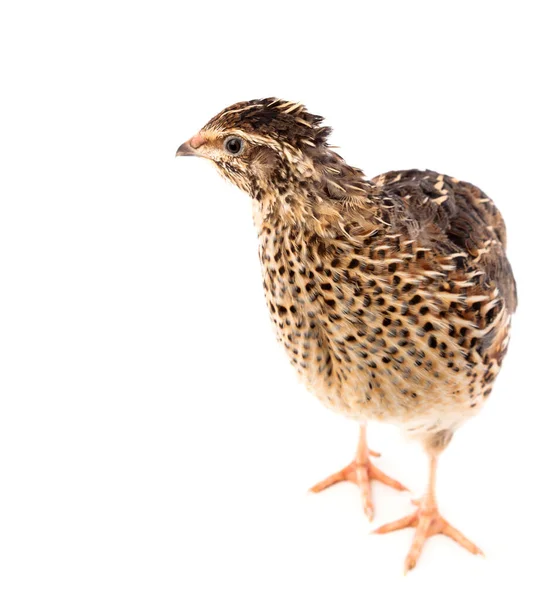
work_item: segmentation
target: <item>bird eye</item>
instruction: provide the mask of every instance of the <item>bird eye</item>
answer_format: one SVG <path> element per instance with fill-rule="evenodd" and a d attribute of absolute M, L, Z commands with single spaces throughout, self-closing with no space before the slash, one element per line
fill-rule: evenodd
<path fill-rule="evenodd" d="M 238 155 L 243 151 L 244 143 L 242 139 L 238 137 L 228 137 L 224 143 L 224 147 L 227 152 L 234 156 Z"/>

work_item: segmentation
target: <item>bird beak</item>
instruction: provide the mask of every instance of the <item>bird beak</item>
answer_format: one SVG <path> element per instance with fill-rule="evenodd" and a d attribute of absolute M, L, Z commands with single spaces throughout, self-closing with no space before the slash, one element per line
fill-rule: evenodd
<path fill-rule="evenodd" d="M 195 156 L 196 154 L 194 150 L 191 146 L 190 144 L 190 140 L 181 145 L 178 149 L 176 153 L 176 157 L 179 156 Z"/>
<path fill-rule="evenodd" d="M 196 156 L 200 155 L 195 151 L 206 142 L 202 135 L 198 134 L 190 139 L 179 147 L 176 153 L 176 156 Z"/>

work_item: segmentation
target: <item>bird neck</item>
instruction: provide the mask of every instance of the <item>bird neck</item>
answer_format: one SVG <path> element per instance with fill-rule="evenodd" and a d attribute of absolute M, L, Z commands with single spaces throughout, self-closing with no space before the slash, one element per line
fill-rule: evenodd
<path fill-rule="evenodd" d="M 328 148 L 318 154 L 305 156 L 290 164 L 279 164 L 265 181 L 256 180 L 251 193 L 253 201 L 253 218 L 259 232 L 265 229 L 281 227 L 304 231 L 324 237 L 334 237 L 348 225 L 352 228 L 355 224 L 361 231 L 371 231 L 384 226 L 381 216 L 380 193 L 376 185 L 365 177 L 361 170 L 351 167 L 338 155 Z"/>

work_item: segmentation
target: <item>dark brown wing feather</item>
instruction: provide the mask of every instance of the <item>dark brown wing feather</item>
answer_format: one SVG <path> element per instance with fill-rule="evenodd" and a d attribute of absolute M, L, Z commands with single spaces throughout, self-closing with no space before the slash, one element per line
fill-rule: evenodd
<path fill-rule="evenodd" d="M 463 252 L 468 254 L 468 262 L 478 262 L 479 268 L 484 271 L 490 284 L 494 283 L 501 293 L 508 311 L 514 312 L 517 302 L 516 286 L 511 267 L 506 256 L 506 230 L 502 216 L 490 198 L 478 188 L 469 183 L 431 171 L 408 170 L 387 172 L 373 179 L 386 195 L 402 199 L 405 211 L 403 218 L 407 218 L 421 241 L 430 245 L 439 253 L 448 254 Z"/>
<path fill-rule="evenodd" d="M 390 214 L 383 215 L 390 221 L 394 221 L 397 228 L 430 248 L 435 255 L 456 256 L 457 275 L 476 271 L 482 273 L 482 279 L 475 287 L 465 289 L 476 295 L 495 289 L 499 292 L 497 308 L 483 315 L 480 302 L 475 302 L 460 311 L 460 316 L 474 323 L 476 327 L 484 328 L 496 318 L 502 305 L 510 315 L 516 308 L 517 302 L 516 283 L 506 253 L 506 229 L 501 214 L 490 198 L 474 185 L 431 171 L 392 171 L 379 176 L 374 179 L 384 197 L 392 199 Z M 490 329 L 488 334 L 478 340 L 475 350 L 500 364 L 506 351 L 509 323 L 507 318 Z"/>

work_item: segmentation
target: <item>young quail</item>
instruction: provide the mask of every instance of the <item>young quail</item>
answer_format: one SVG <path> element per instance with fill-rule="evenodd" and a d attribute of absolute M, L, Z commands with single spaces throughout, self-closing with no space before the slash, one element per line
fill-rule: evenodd
<path fill-rule="evenodd" d="M 322 125 L 322 118 L 309 113 L 302 104 L 269 98 L 234 104 L 218 114 L 176 152 L 178 156 L 198 156 L 210 159 L 222 175 L 252 196 L 253 219 L 258 231 L 265 295 L 276 331 L 297 371 L 312 392 L 328 407 L 360 423 L 360 438 L 355 460 L 348 466 L 312 488 L 315 493 L 339 481 L 350 480 L 359 485 L 366 515 L 374 516 L 369 482 L 374 478 L 402 491 L 403 485 L 381 472 L 370 460 L 366 439 L 366 424 L 369 419 L 396 424 L 410 436 L 421 441 L 429 459 L 428 487 L 413 514 L 378 529 L 378 534 L 414 526 L 415 534 L 404 568 L 413 569 L 427 537 L 444 533 L 475 554 L 482 552 L 439 514 L 435 496 L 436 461 L 460 426 L 479 411 L 489 395 L 507 349 L 511 318 L 516 306 L 516 285 L 506 254 L 505 222 L 490 198 L 473 185 L 432 171 L 411 170 L 385 173 L 369 181 L 361 170 L 351 167 L 326 143 L 331 129 Z"/>

